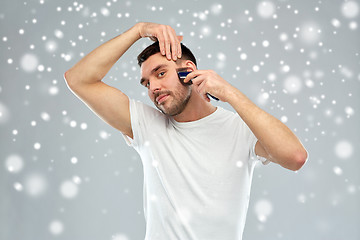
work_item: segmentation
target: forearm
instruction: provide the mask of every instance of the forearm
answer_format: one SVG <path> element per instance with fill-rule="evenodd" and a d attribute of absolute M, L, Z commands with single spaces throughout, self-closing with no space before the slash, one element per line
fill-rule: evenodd
<path fill-rule="evenodd" d="M 134 43 L 141 38 L 139 34 L 138 27 L 139 23 L 134 26 L 125 32 L 101 45 L 95 49 L 83 58 L 78 62 L 70 69 L 65 73 L 65 78 L 69 85 L 86 84 L 94 83 L 102 80 L 107 73 L 111 68 L 117 61 L 130 47 Z"/>
<path fill-rule="evenodd" d="M 301 143 L 288 127 L 280 121 L 257 106 L 248 98 L 236 88 L 232 88 L 230 96 L 228 100 L 229 104 L 233 107 L 248 126 L 257 138 L 270 157 L 270 160 L 279 164 L 285 167 L 292 165 L 294 164 L 292 163 L 304 158 L 307 154 Z"/>
<path fill-rule="evenodd" d="M 223 102 L 228 102 L 237 112 L 254 134 L 259 141 L 255 148 L 257 154 L 279 164 L 284 167 L 292 170 L 296 170 L 303 165 L 307 158 L 307 152 L 298 139 L 287 126 L 277 119 L 264 111 L 257 106 L 239 90 L 234 87 L 212 70 L 196 70 L 188 74 L 184 81 L 185 82 L 192 80 L 193 87 L 204 99 L 204 100 L 209 102 L 210 100 L 207 96 L 208 93 L 216 97 Z"/>

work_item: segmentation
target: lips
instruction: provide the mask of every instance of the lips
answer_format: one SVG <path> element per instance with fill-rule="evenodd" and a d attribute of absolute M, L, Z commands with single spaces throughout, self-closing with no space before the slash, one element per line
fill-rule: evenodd
<path fill-rule="evenodd" d="M 166 100 L 168 98 L 169 94 L 162 94 L 157 97 L 156 96 L 156 101 L 159 105 L 160 104 Z"/>

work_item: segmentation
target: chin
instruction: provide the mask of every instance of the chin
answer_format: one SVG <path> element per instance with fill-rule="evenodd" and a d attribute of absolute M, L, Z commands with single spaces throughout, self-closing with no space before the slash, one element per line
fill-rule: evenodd
<path fill-rule="evenodd" d="M 178 106 L 180 105 L 175 106 L 173 105 L 170 107 L 165 107 L 163 103 L 162 105 L 158 106 L 157 104 L 156 106 L 164 115 L 173 117 L 174 116 L 175 116 L 181 113 L 184 109 L 184 107 L 182 105 Z"/>
<path fill-rule="evenodd" d="M 191 88 L 188 88 L 187 93 L 187 95 L 185 91 L 181 97 L 181 94 L 176 94 L 171 96 L 171 100 L 170 98 L 166 100 L 161 104 L 159 105 L 155 104 L 156 107 L 164 114 L 168 116 L 172 116 L 173 117 L 182 113 L 186 107 L 189 102 L 191 95 Z"/>

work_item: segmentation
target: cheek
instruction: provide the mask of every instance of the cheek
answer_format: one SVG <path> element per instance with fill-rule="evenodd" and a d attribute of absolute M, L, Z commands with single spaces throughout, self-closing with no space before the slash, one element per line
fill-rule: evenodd
<path fill-rule="evenodd" d="M 180 80 L 174 84 L 174 87 L 175 91 L 179 92 L 183 92 L 187 90 L 187 86 L 183 85 L 180 81 Z"/>
<path fill-rule="evenodd" d="M 148 95 L 151 100 L 153 100 L 154 96 L 154 95 L 150 89 L 148 89 Z"/>
<path fill-rule="evenodd" d="M 183 86 L 180 81 L 177 75 L 176 76 L 172 76 L 171 79 L 168 79 L 168 85 L 171 85 L 171 87 L 175 88 L 175 89 L 180 87 Z"/>

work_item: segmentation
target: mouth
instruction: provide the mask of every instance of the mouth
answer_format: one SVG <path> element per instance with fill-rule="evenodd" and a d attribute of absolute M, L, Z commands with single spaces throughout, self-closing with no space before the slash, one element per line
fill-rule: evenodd
<path fill-rule="evenodd" d="M 170 94 L 162 94 L 160 95 L 155 99 L 158 104 L 160 104 L 164 102 L 168 97 Z"/>

